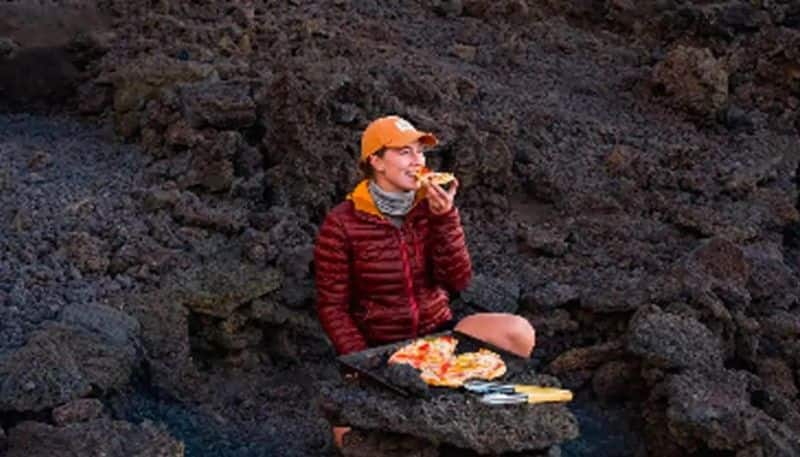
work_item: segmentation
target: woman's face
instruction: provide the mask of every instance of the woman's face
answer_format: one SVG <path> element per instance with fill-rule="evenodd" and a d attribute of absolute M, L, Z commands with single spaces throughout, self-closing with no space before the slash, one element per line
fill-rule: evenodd
<path fill-rule="evenodd" d="M 384 190 L 390 192 L 406 192 L 418 189 L 419 184 L 416 178 L 416 173 L 425 166 L 425 158 L 423 145 L 416 141 L 401 148 L 387 148 L 382 157 L 375 155 L 371 156 L 370 160 L 375 173 L 375 182 Z"/>

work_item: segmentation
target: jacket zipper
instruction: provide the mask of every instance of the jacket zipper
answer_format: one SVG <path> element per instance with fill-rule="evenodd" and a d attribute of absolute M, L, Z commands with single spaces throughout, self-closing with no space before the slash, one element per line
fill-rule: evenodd
<path fill-rule="evenodd" d="M 412 337 L 417 337 L 419 321 L 419 307 L 414 296 L 413 283 L 413 279 L 410 262 L 408 257 L 406 240 L 401 228 L 399 232 L 401 254 L 403 266 L 403 270 L 406 283 L 406 288 L 412 315 Z"/>

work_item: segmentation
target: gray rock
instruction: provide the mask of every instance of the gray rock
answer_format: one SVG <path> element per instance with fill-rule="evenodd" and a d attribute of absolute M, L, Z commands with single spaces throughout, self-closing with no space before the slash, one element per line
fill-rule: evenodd
<path fill-rule="evenodd" d="M 64 243 L 64 249 L 68 258 L 71 260 L 82 273 L 102 273 L 109 267 L 110 260 L 105 250 L 104 241 L 85 232 L 72 232 L 68 234 Z"/>
<path fill-rule="evenodd" d="M 431 5 L 436 13 L 446 16 L 459 16 L 462 14 L 464 5 L 462 0 L 432 0 Z"/>
<path fill-rule="evenodd" d="M 770 25 L 770 18 L 769 13 L 757 6 L 746 2 L 729 1 L 714 5 L 704 8 L 704 12 L 714 26 L 709 28 L 708 32 L 716 33 L 726 38 L 731 39 L 740 33 L 753 32 L 763 27 Z"/>
<path fill-rule="evenodd" d="M 645 361 L 658 367 L 669 369 L 676 368 L 699 368 L 715 370 L 721 369 L 723 360 L 720 342 L 705 325 L 694 319 L 663 312 L 657 307 L 651 306 L 639 310 L 632 320 L 627 334 L 627 349 L 634 354 L 641 356 Z"/>
<path fill-rule="evenodd" d="M 750 404 L 751 393 L 758 383 L 752 374 L 741 371 L 723 370 L 712 373 L 702 373 L 695 369 L 682 374 L 671 376 L 667 382 L 668 406 L 667 410 L 668 426 L 673 437 L 686 448 L 691 448 L 701 443 L 710 449 L 733 451 L 750 447 L 755 443 L 762 447 L 765 456 L 791 456 L 800 454 L 800 437 L 785 424 L 778 422 Z"/>
<path fill-rule="evenodd" d="M 760 435 L 758 440 L 761 444 L 764 456 L 789 457 L 800 455 L 800 439 L 797 435 L 796 430 L 772 420 L 765 420 L 759 423 Z"/>
<path fill-rule="evenodd" d="M 36 422 L 23 422 L 9 430 L 8 439 L 9 446 L 7 457 L 48 457 L 56 455 L 68 455 L 78 457 L 129 457 L 133 456 L 150 457 L 184 457 L 184 445 L 148 421 L 135 425 L 127 422 L 101 419 L 58 427 Z"/>
<path fill-rule="evenodd" d="M 486 311 L 508 313 L 513 313 L 517 311 L 520 292 L 519 285 L 512 281 L 479 274 L 474 276 L 468 287 L 461 293 L 461 297 L 464 302 L 476 308 Z"/>
<path fill-rule="evenodd" d="M 256 121 L 256 105 L 250 94 L 250 85 L 245 82 L 215 82 L 195 84 L 184 86 L 181 90 L 181 98 L 185 115 L 192 127 L 199 128 L 210 126 L 222 129 L 236 129 L 251 126 Z"/>
<path fill-rule="evenodd" d="M 580 293 L 576 287 L 566 284 L 561 284 L 557 282 L 550 282 L 545 285 L 534 290 L 523 298 L 523 303 L 527 306 L 536 309 L 549 309 L 558 308 L 579 299 Z"/>
<path fill-rule="evenodd" d="M 172 208 L 180 201 L 181 195 L 180 191 L 176 189 L 162 189 L 160 186 L 147 189 L 142 197 L 142 204 L 145 210 L 150 211 L 155 211 L 166 208 Z"/>
<path fill-rule="evenodd" d="M 333 103 L 331 108 L 333 120 L 339 124 L 347 125 L 352 124 L 358 120 L 360 115 L 360 109 L 355 105 L 348 103 Z"/>
<path fill-rule="evenodd" d="M 12 58 L 15 52 L 19 49 L 19 45 L 15 41 L 10 38 L 4 37 L 0 37 L 0 59 L 7 58 Z"/>
<path fill-rule="evenodd" d="M 664 60 L 656 65 L 653 71 L 652 82 L 671 98 L 671 103 L 677 107 L 698 115 L 713 117 L 726 105 L 728 98 L 728 74 L 724 62 L 715 58 L 709 49 L 705 48 L 701 49 L 682 46 L 678 46 L 669 52 Z"/>
<path fill-rule="evenodd" d="M 114 110 L 121 113 L 139 109 L 149 100 L 154 99 L 162 89 L 173 87 L 175 84 L 204 80 L 215 81 L 218 77 L 216 71 L 212 65 L 197 62 L 172 59 L 163 55 L 147 56 L 131 61 L 116 72 L 114 76 Z"/>
<path fill-rule="evenodd" d="M 784 338 L 791 338 L 800 336 L 800 316 L 795 313 L 791 313 L 786 311 L 778 311 L 773 314 L 765 318 L 761 322 L 761 326 L 765 334 L 775 337 Z"/>
<path fill-rule="evenodd" d="M 184 192 L 181 199 L 172 210 L 172 214 L 177 220 L 185 225 L 207 229 L 229 234 L 239 233 L 245 225 L 245 212 L 239 208 L 213 208 L 205 204 L 189 192 Z M 193 182 L 197 185 L 202 185 L 208 187 L 225 186 L 229 184 L 228 179 L 232 176 L 224 177 L 231 169 L 223 167 L 225 169 L 215 171 L 208 175 L 196 174 L 187 175 L 187 179 L 184 183 Z"/>
<path fill-rule="evenodd" d="M 622 361 L 611 361 L 600 366 L 596 371 L 592 380 L 592 386 L 593 390 L 598 397 L 605 400 L 624 398 L 626 394 L 630 394 L 635 386 L 637 386 L 637 379 L 638 367 L 633 363 Z"/>
<path fill-rule="evenodd" d="M 684 282 L 687 286 L 697 289 L 703 289 L 711 287 L 734 289 L 744 288 L 749 280 L 753 267 L 746 257 L 744 251 L 735 243 L 720 237 L 716 237 L 701 243 L 687 258 L 685 262 Z"/>
<path fill-rule="evenodd" d="M 33 333 L 25 346 L 6 355 L 0 359 L 0 410 L 22 411 L 41 411 L 86 396 L 93 390 L 105 391 L 122 388 L 128 381 L 138 361 L 137 352 L 133 344 L 119 345 L 105 337 L 59 323 L 47 325 L 45 329 Z"/>
<path fill-rule="evenodd" d="M 176 299 L 185 306 L 195 312 L 225 318 L 229 316 L 238 308 L 248 302 L 278 289 L 282 283 L 282 275 L 280 271 L 272 268 L 264 269 L 246 262 L 232 261 L 228 262 L 213 262 L 199 268 L 186 272 L 182 272 L 175 280 Z"/>
<path fill-rule="evenodd" d="M 773 389 L 782 395 L 788 398 L 795 398 L 798 394 L 798 388 L 794 380 L 792 371 L 789 365 L 783 360 L 772 358 L 766 358 L 758 362 L 757 367 L 757 371 L 764 383 L 764 385 Z"/>
<path fill-rule="evenodd" d="M 538 254 L 554 257 L 560 257 L 565 255 L 569 248 L 567 241 L 567 234 L 554 230 L 543 228 L 528 228 L 521 230 L 519 237 L 523 250 Z"/>
<path fill-rule="evenodd" d="M 178 186 L 184 189 L 195 186 L 200 186 L 212 192 L 218 192 L 230 189 L 234 178 L 234 168 L 233 161 L 235 157 L 243 147 L 243 141 L 240 133 L 229 131 L 218 133 L 207 140 L 201 142 L 193 148 L 190 164 L 187 172 L 177 178 Z"/>
<path fill-rule="evenodd" d="M 436 445 L 426 440 L 399 434 L 354 429 L 345 435 L 341 455 L 345 457 L 372 457 L 376 456 L 387 457 L 438 457 L 440 454 Z"/>
<path fill-rule="evenodd" d="M 229 318 L 221 320 L 215 321 L 211 319 L 201 321 L 201 327 L 197 333 L 192 337 L 201 337 L 212 343 L 216 346 L 228 350 L 239 350 L 256 346 L 262 341 L 263 333 L 261 329 L 250 324 L 247 317 L 242 314 L 234 312 Z"/>
<path fill-rule="evenodd" d="M 747 289 L 754 301 L 787 309 L 800 299 L 800 284 L 795 274 L 782 259 L 758 259 L 748 258 L 752 268 L 747 284 Z"/>
<path fill-rule="evenodd" d="M 54 423 L 59 426 L 63 426 L 68 424 L 93 420 L 99 418 L 103 413 L 104 406 L 99 400 L 92 398 L 79 399 L 58 407 L 53 410 L 52 415 Z"/>
<path fill-rule="evenodd" d="M 618 341 L 610 341 L 610 342 L 588 347 L 571 349 L 561 354 L 548 366 L 548 370 L 555 374 L 560 374 L 572 371 L 582 370 L 597 367 L 605 363 L 621 358 L 624 354 L 624 350 L 623 343 Z"/>
<path fill-rule="evenodd" d="M 197 376 L 196 368 L 192 362 L 189 338 L 188 309 L 180 304 L 179 294 L 169 290 L 162 290 L 145 294 L 133 294 L 119 298 L 122 304 L 134 315 L 141 324 L 142 341 L 151 375 L 153 384 L 174 396 L 180 398 L 185 391 L 193 389 L 193 381 Z"/>
<path fill-rule="evenodd" d="M 282 305 L 279 300 L 269 295 L 252 301 L 250 309 L 251 317 L 265 324 L 276 325 L 286 327 L 304 334 L 308 334 L 323 335 L 321 326 L 316 316 L 306 314 Z"/>
<path fill-rule="evenodd" d="M 140 330 L 139 321 L 121 311 L 104 305 L 89 303 L 75 304 L 67 307 L 62 311 L 61 319 L 64 323 L 73 325 L 89 332 L 97 334 L 110 343 L 123 346 L 137 344 Z"/>
<path fill-rule="evenodd" d="M 401 397 L 389 391 L 370 387 L 339 384 L 322 385 L 321 408 L 332 423 L 345 423 L 359 429 L 401 434 L 436 443 L 444 443 L 464 449 L 470 449 L 482 454 L 546 450 L 554 445 L 573 439 L 578 436 L 577 420 L 563 404 L 522 405 L 501 407 L 486 405 L 479 402 L 477 397 L 457 391 L 442 392 L 427 400 Z M 542 383 L 530 378 L 529 383 Z"/>
<path fill-rule="evenodd" d="M 635 281 L 627 282 L 621 279 L 615 284 L 607 284 L 601 287 L 594 287 L 583 292 L 580 299 L 581 307 L 595 312 L 604 313 L 610 313 L 623 312 L 635 310 L 650 302 L 650 294 L 643 283 L 647 281 Z"/>
<path fill-rule="evenodd" d="M 690 445 L 697 441 L 708 443 L 712 449 L 735 449 L 753 441 L 756 437 L 755 425 L 759 412 L 749 404 L 748 380 L 742 372 L 724 371 L 718 372 L 711 377 L 696 370 L 692 370 L 682 374 L 670 377 L 668 383 L 669 405 L 667 411 L 668 422 L 673 434 L 683 445 Z"/>

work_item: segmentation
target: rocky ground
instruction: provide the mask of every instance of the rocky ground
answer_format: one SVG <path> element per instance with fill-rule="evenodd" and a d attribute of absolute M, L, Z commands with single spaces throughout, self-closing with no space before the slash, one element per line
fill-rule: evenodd
<path fill-rule="evenodd" d="M 444 140 L 432 157 L 434 168 L 454 171 L 463 183 L 458 199 L 478 276 L 455 304 L 460 313 L 485 309 L 518 312 L 535 323 L 539 341 L 534 366 L 576 391 L 583 441 L 563 446 L 559 452 L 601 456 L 589 430 L 632 430 L 600 452 L 609 455 L 800 456 L 800 302 L 797 185 L 800 78 L 800 9 L 796 2 L 624 2 L 403 0 L 388 6 L 376 1 L 205 2 L 83 1 L 0 4 L 0 95 L 7 111 L 67 111 L 72 118 L 11 114 L 0 117 L 0 187 L 3 258 L 0 268 L 0 444 L 12 455 L 44 455 L 66 442 L 78 456 L 102 445 L 110 455 L 320 455 L 330 452 L 326 426 L 317 405 L 320 385 L 337 378 L 333 354 L 314 318 L 311 254 L 315 230 L 328 208 L 342 199 L 358 178 L 354 165 L 360 131 L 371 118 L 389 112 L 401 114 Z M 37 34 L 33 17 L 46 18 L 47 34 Z M 148 449 L 124 449 L 132 441 L 151 443 Z"/>

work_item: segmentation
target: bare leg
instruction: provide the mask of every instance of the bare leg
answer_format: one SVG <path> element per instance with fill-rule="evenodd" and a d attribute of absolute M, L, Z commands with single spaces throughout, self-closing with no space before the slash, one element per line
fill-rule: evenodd
<path fill-rule="evenodd" d="M 527 319 L 517 315 L 502 313 L 479 313 L 465 317 L 456 325 L 455 329 L 461 332 L 492 344 L 496 346 L 524 357 L 530 357 L 535 345 L 535 331 Z"/>
<path fill-rule="evenodd" d="M 351 427 L 344 427 L 334 426 L 332 429 L 334 439 L 334 443 L 338 449 L 343 449 L 343 443 L 344 435 L 351 431 Z"/>

